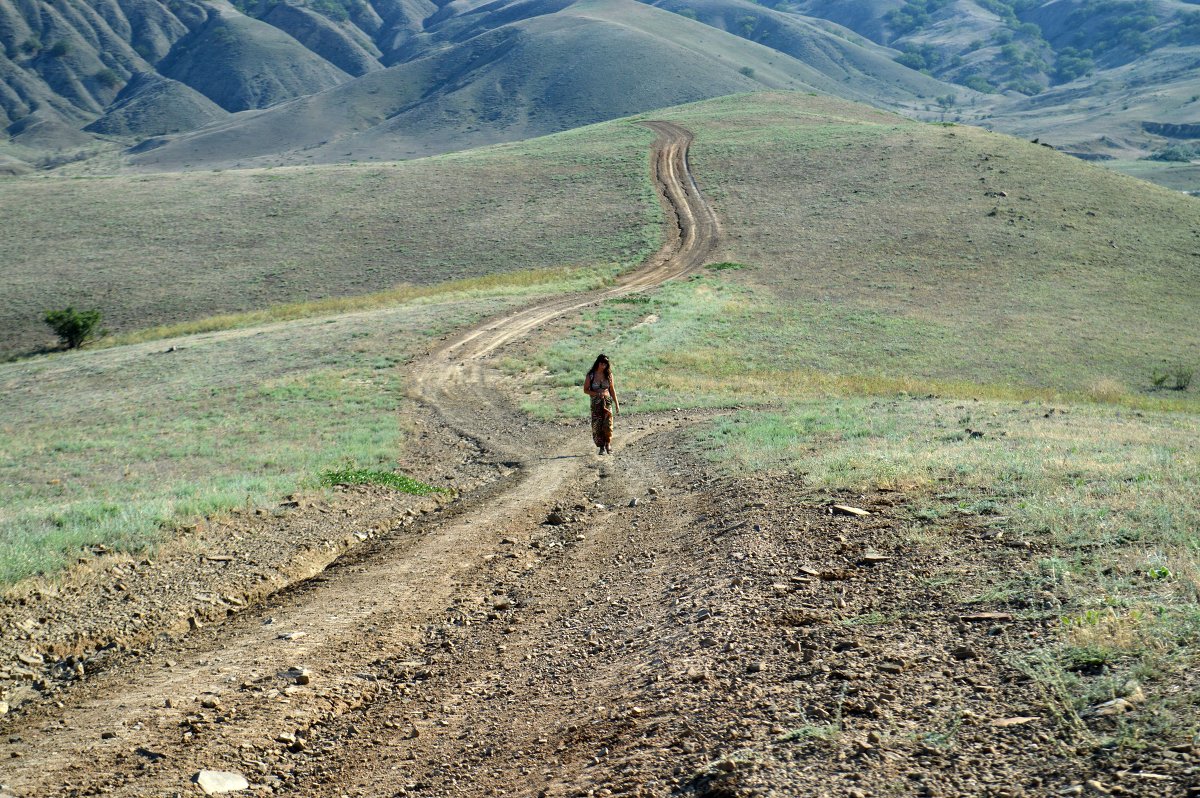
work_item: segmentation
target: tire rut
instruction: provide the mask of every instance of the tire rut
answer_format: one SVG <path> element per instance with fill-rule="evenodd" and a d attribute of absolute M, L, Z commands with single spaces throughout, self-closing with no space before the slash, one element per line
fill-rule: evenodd
<path fill-rule="evenodd" d="M 68 795 L 101 792 L 117 795 L 169 794 L 200 768 L 247 769 L 247 753 L 286 730 L 329 721 L 373 700 L 375 679 L 362 666 L 384 652 L 424 648 L 426 626 L 437 621 L 493 557 L 507 530 L 537 528 L 548 507 L 607 476 L 580 430 L 523 421 L 500 391 L 488 360 L 505 346 L 557 318 L 605 300 L 646 290 L 701 267 L 718 242 L 721 227 L 687 167 L 691 133 L 669 122 L 647 122 L 656 134 L 650 168 L 668 216 L 666 243 L 645 264 L 606 289 L 548 300 L 483 323 L 453 338 L 411 369 L 415 396 L 442 423 L 483 446 L 489 457 L 522 465 L 500 483 L 432 516 L 419 535 L 384 541 L 313 579 L 219 625 L 200 630 L 150 657 L 128 663 L 129 671 L 100 673 L 66 695 L 59 709 L 33 713 L 5 730 L 23 742 L 18 768 L 5 767 L 4 786 L 20 795 Z M 623 433 L 623 446 L 678 423 L 669 419 Z M 301 671 L 321 688 L 308 691 L 297 686 Z"/>

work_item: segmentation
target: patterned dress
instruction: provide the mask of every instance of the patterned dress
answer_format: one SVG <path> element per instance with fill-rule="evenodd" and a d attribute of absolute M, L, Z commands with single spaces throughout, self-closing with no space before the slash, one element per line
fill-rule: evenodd
<path fill-rule="evenodd" d="M 614 427 L 614 418 L 612 410 L 612 399 L 609 393 L 609 380 L 591 371 L 587 377 L 590 389 L 594 392 L 591 398 L 591 426 L 594 443 L 598 447 L 608 447 L 611 443 Z"/>

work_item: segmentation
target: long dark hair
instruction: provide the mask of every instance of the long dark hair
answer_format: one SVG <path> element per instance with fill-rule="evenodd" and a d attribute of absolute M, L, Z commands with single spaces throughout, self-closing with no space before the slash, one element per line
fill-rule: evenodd
<path fill-rule="evenodd" d="M 605 354 L 600 354 L 596 359 L 588 373 L 589 376 L 597 374 L 600 366 L 603 365 L 606 378 L 611 380 L 611 363 Z"/>

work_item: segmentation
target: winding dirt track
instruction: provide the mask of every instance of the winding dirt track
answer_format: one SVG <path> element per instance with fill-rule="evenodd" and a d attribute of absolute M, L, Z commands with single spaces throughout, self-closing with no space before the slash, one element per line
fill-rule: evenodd
<path fill-rule="evenodd" d="M 667 213 L 668 229 L 661 249 L 637 270 L 625 276 L 617 285 L 600 291 L 547 301 L 482 323 L 443 346 L 414 369 L 413 378 L 417 386 L 416 395 L 462 434 L 482 439 L 490 451 L 523 459 L 530 454 L 561 450 L 560 441 L 531 440 L 524 436 L 488 436 L 487 429 L 507 429 L 504 419 L 512 413 L 498 398 L 485 366 L 488 357 L 506 345 L 535 331 L 539 327 L 597 302 L 639 292 L 688 273 L 702 266 L 720 239 L 719 220 L 701 193 L 688 165 L 688 153 L 693 137 L 689 131 L 669 122 L 649 122 L 645 125 L 657 133 L 652 152 L 652 175 Z"/>
<path fill-rule="evenodd" d="M 668 122 L 649 122 L 656 134 L 651 167 L 668 215 L 666 243 L 649 261 L 613 286 L 596 292 L 554 299 L 480 324 L 450 341 L 416 365 L 412 375 L 416 395 L 443 423 L 480 443 L 491 460 L 520 462 L 523 467 L 434 515 L 418 535 L 396 536 L 370 546 L 315 580 L 169 646 L 119 672 L 102 672 L 68 695 L 59 710 L 7 729 L 24 747 L 21 759 L 0 763 L 0 783 L 17 795 L 175 795 L 196 791 L 188 781 L 199 768 L 237 769 L 280 794 L 341 794 L 357 776 L 384 768 L 374 759 L 331 780 L 338 757 L 326 757 L 316 772 L 292 777 L 271 763 L 288 754 L 274 738 L 281 730 L 308 730 L 373 705 L 379 678 L 366 664 L 398 661 L 403 651 L 421 652 L 428 646 L 427 629 L 465 596 L 490 591 L 497 548 L 519 525 L 524 535 L 536 536 L 549 505 L 595 498 L 601 476 L 613 497 L 627 496 L 630 482 L 656 484 L 655 463 L 632 452 L 617 475 L 593 453 L 584 429 L 524 424 L 498 389 L 487 359 L 505 346 L 550 321 L 597 302 L 650 288 L 701 267 L 719 240 L 719 221 L 700 193 L 687 165 L 691 133 Z M 581 570 L 576 575 L 544 573 L 550 584 L 582 584 L 590 566 L 580 546 Z M 294 666 L 311 669 L 314 689 L 299 688 L 285 672 Z M 388 781 L 373 780 L 374 786 L 354 789 L 355 794 L 397 794 Z M 639 430 L 621 428 L 622 447 L 654 431 L 652 423 Z"/>

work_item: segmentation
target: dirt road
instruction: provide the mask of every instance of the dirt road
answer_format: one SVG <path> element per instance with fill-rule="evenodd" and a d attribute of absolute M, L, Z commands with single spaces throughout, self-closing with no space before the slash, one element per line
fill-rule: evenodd
<path fill-rule="evenodd" d="M 346 492 L 338 500 L 229 523 L 175 558 L 98 570 L 89 590 L 29 596 L 0 608 L 0 626 L 63 667 L 82 669 L 0 721 L 0 796 L 181 796 L 202 794 L 194 779 L 202 770 L 234 772 L 249 785 L 237 794 L 300 796 L 760 796 L 789 795 L 883 796 L 1200 795 L 1200 756 L 1194 746 L 1144 739 L 1118 746 L 1125 715 L 1077 713 L 1063 687 L 1046 676 L 1043 645 L 1058 625 L 1056 585 L 1043 585 L 1040 608 L 1017 604 L 998 587 L 1043 553 L 1013 546 L 966 516 L 918 524 L 903 493 L 823 494 L 789 472 L 734 477 L 714 472 L 698 454 L 688 426 L 701 414 L 645 415 L 619 421 L 616 457 L 596 457 L 585 425 L 538 424 L 516 412 L 489 360 L 504 347 L 596 301 L 649 287 L 702 266 L 720 232 L 687 169 L 687 132 L 655 122 L 654 173 L 673 221 L 663 251 L 619 284 L 594 294 L 559 298 L 485 323 L 449 341 L 413 368 L 413 390 L 427 408 L 417 432 L 424 461 L 408 464 L 428 478 L 449 477 L 464 493 L 456 502 L 408 501 L 383 492 Z M 121 643 L 73 660 L 66 626 L 84 627 L 88 606 L 125 608 L 137 621 Z M 170 620 L 142 599 L 151 575 L 167 573 L 187 612 L 212 604 L 209 613 Z M 267 539 L 315 550 L 289 572 L 247 542 Z M 227 585 L 240 573 L 253 574 L 259 591 L 228 597 L 216 588 L 223 568 Z M 5 671 L 39 676 L 40 653 Z M 1134 684 L 1121 708 L 1134 714 L 1142 687 Z M 870 514 L 834 514 L 833 503 L 852 504 Z M 55 603 L 76 608 L 70 625 Z"/>
<path fill-rule="evenodd" d="M 493 613 L 507 613 L 519 600 L 493 599 L 515 563 L 534 571 L 541 556 L 510 558 L 504 548 L 512 535 L 539 536 L 549 508 L 559 505 L 567 517 L 594 509 L 597 481 L 608 478 L 603 494 L 627 503 L 631 473 L 647 485 L 663 484 L 651 466 L 639 459 L 623 464 L 618 477 L 592 455 L 587 432 L 524 422 L 495 387 L 486 361 L 502 347 L 554 319 L 602 300 L 642 290 L 699 267 L 716 243 L 720 227 L 686 166 L 691 134 L 670 123 L 654 122 L 652 170 L 670 219 L 664 247 L 642 267 L 605 290 L 545 302 L 479 325 L 445 344 L 412 370 L 418 398 L 447 426 L 482 443 L 489 457 L 523 467 L 444 511 L 420 531 L 391 537 L 325 572 L 323 576 L 211 629 L 197 630 L 175 645 L 158 646 L 152 658 L 127 657 L 119 669 L 100 672 L 64 695 L 63 706 L 38 710 L 4 729 L 16 743 L 0 782 L 17 795 L 84 794 L 97 791 L 126 795 L 168 794 L 187 789 L 191 776 L 204 767 L 246 770 L 246 762 L 263 763 L 261 748 L 305 753 L 314 727 L 381 700 L 378 712 L 399 709 L 376 692 L 378 666 L 427 668 L 428 631 L 444 622 L 445 608 L 480 600 Z M 546 540 L 548 557 L 587 538 L 572 530 L 572 540 Z M 247 777 L 278 785 L 281 776 L 256 764 Z M 626 446 L 654 429 L 645 426 L 621 433 Z M 325 791 L 314 783 L 291 782 L 298 794 L 311 795 Z M 371 794 L 395 794 L 389 782 Z"/>

